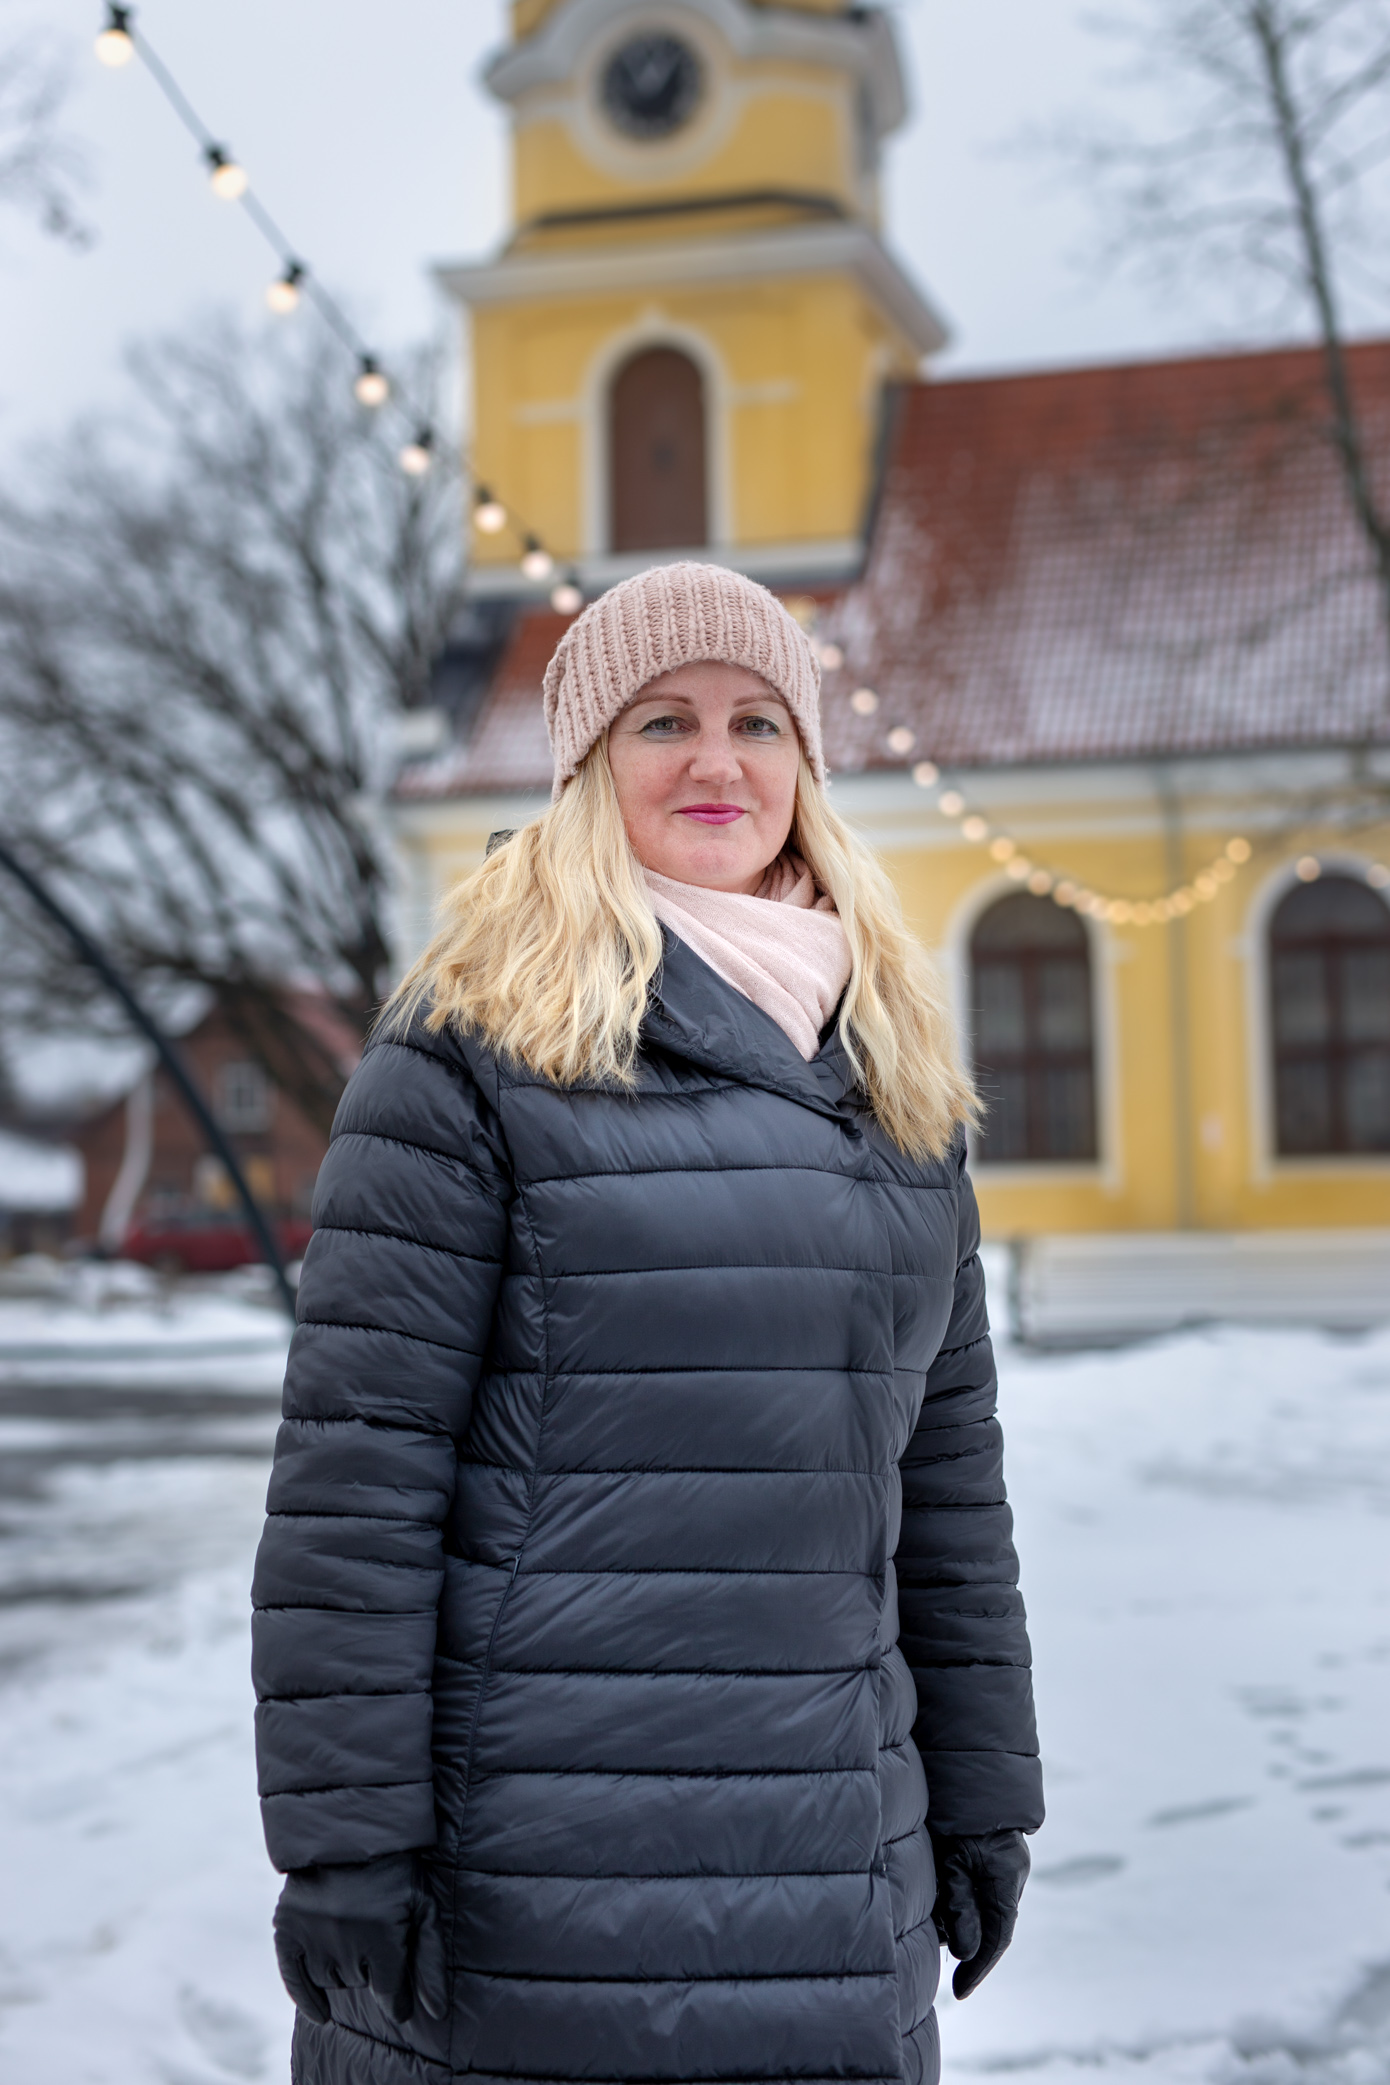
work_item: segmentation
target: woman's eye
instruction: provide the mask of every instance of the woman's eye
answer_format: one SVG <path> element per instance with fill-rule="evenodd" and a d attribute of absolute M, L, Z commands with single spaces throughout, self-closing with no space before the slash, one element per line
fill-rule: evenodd
<path fill-rule="evenodd" d="M 675 735 L 687 728 L 685 720 L 679 716 L 669 715 L 649 719 L 641 728 L 641 736 L 670 736 Z"/>
<path fill-rule="evenodd" d="M 743 720 L 743 729 L 747 735 L 768 738 L 781 736 L 780 727 L 773 718 L 753 716 Z"/>

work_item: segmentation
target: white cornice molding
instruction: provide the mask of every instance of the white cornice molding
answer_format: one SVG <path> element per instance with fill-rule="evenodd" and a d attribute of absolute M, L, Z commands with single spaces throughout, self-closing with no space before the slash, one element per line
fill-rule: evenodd
<path fill-rule="evenodd" d="M 881 139 L 900 127 L 909 112 L 904 77 L 891 21 L 882 10 L 870 7 L 852 17 L 812 17 L 777 8 L 751 8 L 739 0 L 684 0 L 654 7 L 653 0 L 566 0 L 529 39 L 496 52 L 483 66 L 483 81 L 498 99 L 512 103 L 533 89 L 572 81 L 589 46 L 630 17 L 692 13 L 711 26 L 738 57 L 821 64 L 853 72 L 866 88 L 877 134 Z"/>
<path fill-rule="evenodd" d="M 668 550 L 580 555 L 572 564 L 586 593 L 593 595 L 652 566 L 691 559 L 721 566 L 771 585 L 845 584 L 857 576 L 863 566 L 864 546 L 860 538 L 852 537 L 795 541 L 778 544 L 708 544 Z M 464 590 L 468 599 L 510 599 L 538 607 L 544 602 L 549 586 L 527 580 L 516 564 L 474 564 L 465 577 Z"/>
<path fill-rule="evenodd" d="M 851 223 L 790 227 L 740 236 L 668 241 L 659 247 L 643 242 L 614 248 L 506 256 L 492 262 L 445 264 L 434 270 L 438 282 L 465 306 L 475 307 L 613 292 L 797 275 L 849 273 L 922 356 L 942 349 L 949 338 L 944 324 L 899 263 L 869 228 Z"/>

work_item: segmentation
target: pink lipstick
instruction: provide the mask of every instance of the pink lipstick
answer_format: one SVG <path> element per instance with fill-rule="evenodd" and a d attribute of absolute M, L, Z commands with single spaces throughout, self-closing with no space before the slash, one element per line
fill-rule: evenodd
<path fill-rule="evenodd" d="M 682 807 L 679 814 L 693 819 L 703 824 L 714 826 L 727 826 L 746 814 L 741 807 L 723 803 L 706 803 Z"/>

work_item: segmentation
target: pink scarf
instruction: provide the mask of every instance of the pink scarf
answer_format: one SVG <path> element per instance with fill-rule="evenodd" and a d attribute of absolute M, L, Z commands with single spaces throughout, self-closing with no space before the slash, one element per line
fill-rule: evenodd
<path fill-rule="evenodd" d="M 778 1022 L 805 1061 L 814 1058 L 820 1046 L 820 1033 L 837 1006 L 851 975 L 851 959 L 846 936 L 830 897 L 818 893 L 809 869 L 798 857 L 784 853 L 769 868 L 755 895 L 731 894 L 677 882 L 649 870 L 644 871 L 657 917 L 719 974 Z"/>

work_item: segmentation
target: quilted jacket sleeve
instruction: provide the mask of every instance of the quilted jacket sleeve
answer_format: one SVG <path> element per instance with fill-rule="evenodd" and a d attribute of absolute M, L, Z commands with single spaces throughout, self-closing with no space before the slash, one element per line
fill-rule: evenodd
<path fill-rule="evenodd" d="M 998 1829 L 1035 1830 L 1043 1820 L 1042 1786 L 1031 1688 L 1031 1657 L 1002 1470 L 1003 1441 L 996 1414 L 996 1375 L 986 1315 L 977 1208 L 961 1150 L 956 1285 L 950 1323 L 928 1375 L 919 1421 L 902 1459 L 903 1519 L 897 1555 L 901 1648 L 916 1681 L 919 1709 L 914 1735 L 926 1769 L 931 1828 L 941 1834 L 976 1834 Z"/>
<path fill-rule="evenodd" d="M 455 1050 L 424 1035 L 373 1044 L 344 1093 L 315 1197 L 315 1231 L 305 1257 L 263 1538 L 255 1569 L 253 1639 L 259 1781 L 267 1846 L 278 1869 L 354 1861 L 431 1844 L 436 1832 L 431 1770 L 431 1674 L 443 1564 L 443 1526 L 455 1486 L 456 1455 L 487 1346 L 507 1233 L 508 1183 L 497 1119 Z"/>

